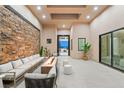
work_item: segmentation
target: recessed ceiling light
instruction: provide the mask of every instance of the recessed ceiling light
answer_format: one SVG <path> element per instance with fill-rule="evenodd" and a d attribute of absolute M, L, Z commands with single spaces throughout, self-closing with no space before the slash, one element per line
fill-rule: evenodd
<path fill-rule="evenodd" d="M 64 23 L 62 27 L 65 28 L 65 24 Z"/>
<path fill-rule="evenodd" d="M 37 6 L 37 10 L 41 10 L 41 6 Z"/>
<path fill-rule="evenodd" d="M 46 17 L 46 15 L 42 15 L 42 18 L 45 19 Z"/>
<path fill-rule="evenodd" d="M 95 6 L 93 9 L 96 11 L 97 9 L 98 11 L 98 6 Z"/>
<path fill-rule="evenodd" d="M 87 19 L 91 19 L 90 18 L 89 14 L 88 16 L 86 16 Z"/>

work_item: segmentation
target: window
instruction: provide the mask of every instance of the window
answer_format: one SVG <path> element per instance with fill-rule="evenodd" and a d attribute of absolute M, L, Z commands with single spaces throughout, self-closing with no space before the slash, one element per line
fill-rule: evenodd
<path fill-rule="evenodd" d="M 84 49 L 83 48 L 86 41 L 86 38 L 78 38 L 78 51 L 83 51 Z"/>

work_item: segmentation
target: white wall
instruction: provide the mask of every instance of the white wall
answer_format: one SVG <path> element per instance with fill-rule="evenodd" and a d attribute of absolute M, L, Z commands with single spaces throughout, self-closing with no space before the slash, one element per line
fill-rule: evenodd
<path fill-rule="evenodd" d="M 116 29 L 123 27 L 124 27 L 124 6 L 120 6 L 118 5 L 116 6 L 112 6 L 104 12 L 93 21 L 90 25 L 91 38 L 92 46 L 92 59 L 96 61 L 100 60 L 99 59 L 99 35 L 104 33 L 109 32 Z"/>
<path fill-rule="evenodd" d="M 42 37 L 42 41 L 43 47 L 45 47 L 49 50 L 51 54 L 56 53 L 57 53 L 57 30 L 56 26 L 52 25 L 46 25 L 44 26 L 43 27 Z M 52 43 L 51 44 L 47 44 L 47 39 L 51 39 L 52 41 Z"/>
<path fill-rule="evenodd" d="M 24 17 L 38 28 L 41 29 L 41 26 L 38 20 L 37 19 L 26 6 L 22 5 L 12 5 L 10 6 L 18 12 Z"/>
<path fill-rule="evenodd" d="M 57 33 L 57 35 L 70 35 L 70 30 L 58 30 Z"/>
<path fill-rule="evenodd" d="M 83 52 L 82 51 L 78 51 L 78 38 L 86 38 L 87 41 L 90 42 L 90 34 L 89 25 L 87 24 L 74 24 L 71 29 L 71 32 L 70 39 L 74 40 L 73 41 L 72 46 L 72 50 L 70 50 L 70 55 L 74 58 L 82 58 L 83 54 Z"/>

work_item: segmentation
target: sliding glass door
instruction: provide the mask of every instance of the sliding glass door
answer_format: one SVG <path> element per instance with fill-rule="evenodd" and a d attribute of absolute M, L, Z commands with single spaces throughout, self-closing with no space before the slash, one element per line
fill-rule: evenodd
<path fill-rule="evenodd" d="M 113 32 L 113 66 L 119 69 L 124 70 L 124 30 L 118 30 L 120 31 Z"/>
<path fill-rule="evenodd" d="M 101 36 L 101 47 L 102 45 L 101 50 L 101 62 L 105 63 L 106 64 L 111 65 L 111 34 L 108 34 Z"/>
<path fill-rule="evenodd" d="M 101 35 L 100 36 L 100 48 L 99 46 L 100 50 L 100 62 L 113 67 L 118 69 L 124 71 L 124 28 L 122 28 L 117 30 Z"/>

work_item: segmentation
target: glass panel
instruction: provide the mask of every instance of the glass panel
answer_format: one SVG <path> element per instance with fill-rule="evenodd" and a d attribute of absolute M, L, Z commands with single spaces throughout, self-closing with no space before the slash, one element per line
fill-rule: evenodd
<path fill-rule="evenodd" d="M 101 37 L 101 62 L 105 63 L 106 64 L 111 65 L 111 34 L 107 34 L 102 36 Z"/>
<path fill-rule="evenodd" d="M 121 31 L 117 31 L 113 33 L 113 66 L 122 70 L 124 70 L 124 30 L 119 30 Z"/>
<path fill-rule="evenodd" d="M 69 47 L 69 37 L 67 36 L 59 36 L 59 55 L 68 55 Z"/>

